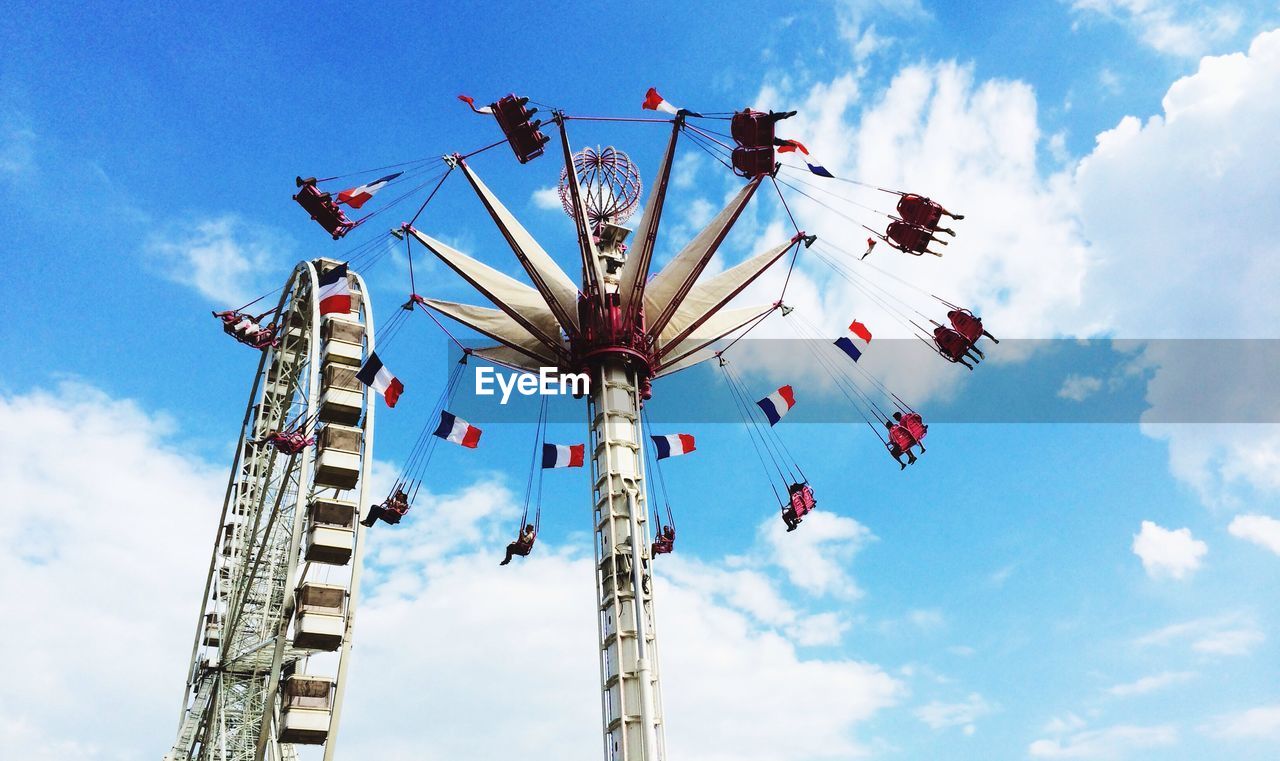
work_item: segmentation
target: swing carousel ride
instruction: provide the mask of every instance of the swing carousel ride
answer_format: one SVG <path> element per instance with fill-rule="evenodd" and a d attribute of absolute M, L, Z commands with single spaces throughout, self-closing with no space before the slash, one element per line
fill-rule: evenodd
<path fill-rule="evenodd" d="M 915 462 L 928 429 L 920 415 L 857 362 L 871 344 L 871 330 L 857 320 L 833 343 L 784 295 L 800 255 L 811 255 L 948 361 L 972 369 L 983 356 L 976 342 L 990 336 L 977 316 L 865 261 L 878 242 L 910 255 L 934 254 L 954 234 L 942 221 L 963 219 L 925 196 L 839 177 L 822 165 L 799 140 L 775 134 L 794 111 L 699 113 L 673 106 L 651 88 L 642 104 L 653 116 L 599 117 L 550 110 L 562 160 L 558 196 L 576 231 L 577 265 L 571 278 L 480 178 L 472 159 L 506 144 L 522 165 L 543 156 L 552 141 L 528 99 L 510 94 L 485 107 L 459 95 L 474 113 L 494 117 L 503 139 L 482 148 L 334 177 L 297 179 L 294 199 L 335 242 L 409 199 L 423 199 L 409 220 L 338 255 L 298 263 L 271 309 L 255 316 L 251 304 L 215 314 L 227 334 L 260 354 L 218 524 L 189 662 L 178 735 L 165 760 L 284 761 L 312 755 L 333 759 L 348 671 L 364 546 L 377 522 L 394 526 L 409 517 L 439 441 L 479 449 L 482 431 L 450 411 L 466 367 L 477 360 L 526 374 L 546 369 L 587 376 L 585 444 L 547 443 L 545 397 L 538 413 L 524 512 L 502 564 L 532 553 L 540 526 L 542 471 L 551 468 L 589 466 L 597 600 L 603 752 L 607 761 L 655 761 L 666 758 L 652 580 L 654 559 L 675 549 L 676 528 L 661 461 L 696 451 L 692 434 L 651 432 L 646 406 L 657 380 L 706 361 L 716 361 L 790 532 L 818 505 L 813 487 L 776 427 L 797 401 L 791 384 L 757 398 L 727 356 L 735 343 L 777 312 L 794 328 L 823 370 L 903 469 Z M 406 386 L 383 361 L 410 315 L 423 311 L 462 351 L 420 433 L 408 449 L 390 493 L 378 502 L 369 486 L 377 398 L 393 408 Z M 651 275 L 675 158 L 682 142 L 704 152 L 742 181 L 739 190 L 702 230 Z M 526 284 L 450 246 L 416 226 L 424 211 L 453 174 L 462 174 L 529 279 Z M 623 226 L 640 206 L 641 175 L 626 153 L 613 147 L 572 149 L 569 130 L 574 121 L 666 126 L 670 133 L 635 232 Z M 730 231 L 763 186 L 772 190 L 795 232 L 715 275 L 702 276 Z M 364 278 L 400 242 L 409 256 L 408 300 L 377 331 Z M 483 307 L 419 295 L 411 264 L 415 244 L 436 257 L 491 304 Z M 786 198 L 794 193 L 871 232 L 865 252 L 850 251 L 798 223 Z M 781 261 L 788 268 L 776 301 L 756 306 L 729 306 L 744 289 Z M 473 349 L 448 328 L 459 323 L 493 342 Z M 909 299 L 928 302 L 948 323 L 934 321 Z M 869 210 L 888 220 L 883 232 L 863 223 Z M 351 218 L 375 198 L 389 201 Z M 891 212 L 867 205 L 888 198 Z M 351 187 L 349 178 L 378 177 Z"/>

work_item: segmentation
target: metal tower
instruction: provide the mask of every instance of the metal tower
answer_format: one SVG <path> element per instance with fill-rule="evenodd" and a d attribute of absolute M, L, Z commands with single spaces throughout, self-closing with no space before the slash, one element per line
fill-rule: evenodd
<path fill-rule="evenodd" d="M 658 761 L 666 758 L 661 704 L 640 409 L 651 394 L 651 381 L 715 356 L 708 345 L 749 325 L 781 305 L 727 309 L 729 301 L 806 237 L 802 232 L 705 281 L 699 277 L 767 174 L 751 177 L 728 205 L 651 280 L 649 274 L 677 143 L 684 127 L 683 115 L 674 117 L 670 139 L 631 248 L 623 244 L 630 231 L 616 224 L 626 217 L 608 210 L 635 206 L 597 186 L 595 176 L 578 171 L 592 156 L 571 153 L 566 124 L 572 118 L 557 113 L 564 163 L 564 206 L 575 222 L 582 271 L 580 285 L 571 280 L 459 155 L 447 159 L 462 170 L 533 284 L 523 284 L 406 224 L 404 229 L 497 307 L 481 307 L 427 298 L 424 304 L 499 342 L 474 354 L 514 369 L 536 372 L 543 367 L 590 374 L 592 381 L 588 410 L 592 459 L 592 513 L 594 526 L 604 749 L 606 761 Z"/>
<path fill-rule="evenodd" d="M 319 276 L 342 263 L 321 258 L 297 265 L 283 290 L 277 314 L 282 327 L 279 347 L 263 352 L 251 390 L 215 539 L 193 645 L 178 735 L 165 761 L 283 761 L 297 758 L 296 745 L 324 745 L 325 761 L 333 757 L 359 589 L 362 544 L 358 519 L 372 461 L 374 407 L 367 389 L 354 377 L 367 351 L 375 349 L 372 310 L 362 278 L 348 274 L 352 311 L 320 316 L 317 294 Z M 292 424 L 316 435 L 317 444 L 289 457 L 258 441 Z"/>

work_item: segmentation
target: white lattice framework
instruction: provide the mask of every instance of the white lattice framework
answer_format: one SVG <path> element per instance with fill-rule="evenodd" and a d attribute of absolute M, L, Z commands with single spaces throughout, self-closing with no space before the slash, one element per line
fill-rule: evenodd
<path fill-rule="evenodd" d="M 280 345 L 263 353 L 254 378 L 213 547 L 189 664 L 178 736 L 165 761 L 282 761 L 299 757 L 300 746 L 323 746 L 323 759 L 332 759 L 346 679 L 359 588 L 362 545 L 358 520 L 372 461 L 374 410 L 369 393 L 353 377 L 366 352 L 374 350 L 372 309 L 363 280 L 353 272 L 348 278 L 353 304 L 351 313 L 320 317 L 316 296 L 319 275 L 340 263 L 322 259 L 299 263 L 284 287 L 279 305 Z M 290 457 L 256 441 L 299 422 L 318 437 L 317 445 Z"/>

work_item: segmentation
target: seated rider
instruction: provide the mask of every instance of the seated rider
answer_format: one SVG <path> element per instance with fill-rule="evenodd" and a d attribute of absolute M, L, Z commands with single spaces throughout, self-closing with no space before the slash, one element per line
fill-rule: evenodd
<path fill-rule="evenodd" d="M 893 415 L 894 420 L 907 431 L 921 448 L 923 454 L 926 450 L 923 444 L 923 439 L 927 433 L 928 429 L 927 425 L 923 423 L 922 418 L 918 413 L 911 412 L 904 416 L 901 412 L 895 412 Z"/>
<path fill-rule="evenodd" d="M 955 309 L 948 312 L 947 316 L 954 329 L 972 345 L 976 345 L 977 341 L 984 335 L 995 343 L 1000 343 L 984 327 L 981 319 L 966 309 Z"/>
<path fill-rule="evenodd" d="M 259 323 L 266 315 L 255 318 L 236 311 L 214 312 L 213 315 L 222 320 L 224 332 L 242 343 L 261 349 L 278 345 L 276 337 L 276 325 L 272 323 L 264 327 Z"/>
<path fill-rule="evenodd" d="M 816 503 L 813 498 L 812 489 L 803 483 L 793 483 L 788 487 L 789 503 L 782 509 L 782 518 L 786 524 L 788 532 L 795 530 L 806 514 L 812 510 Z"/>
<path fill-rule="evenodd" d="M 983 355 L 981 351 L 977 349 L 955 330 L 944 326 L 937 326 L 934 331 L 934 339 L 939 351 L 948 361 L 961 364 L 972 370 L 973 366 L 968 364 L 965 359 L 971 359 L 976 365 Z"/>
<path fill-rule="evenodd" d="M 885 421 L 885 425 L 889 430 L 888 436 L 889 440 L 887 447 L 890 453 L 900 464 L 900 471 L 910 464 L 914 464 L 917 459 L 911 449 L 918 442 L 906 428 L 891 421 Z M 901 458 L 904 453 L 909 459 L 904 463 Z"/>
<path fill-rule="evenodd" d="M 675 531 L 670 525 L 664 525 L 660 534 L 655 540 L 652 545 L 651 554 L 655 556 L 661 554 L 671 553 L 674 549 Z"/>
<path fill-rule="evenodd" d="M 536 528 L 531 524 L 526 524 L 517 539 L 507 545 L 505 558 L 500 563 L 500 565 L 506 565 L 510 563 L 513 555 L 528 556 L 532 550 L 536 537 Z"/>
<path fill-rule="evenodd" d="M 314 437 L 305 436 L 302 429 L 291 431 L 272 431 L 257 443 L 269 444 L 275 447 L 278 452 L 288 455 L 295 455 L 301 453 L 306 447 L 315 443 Z"/>
<path fill-rule="evenodd" d="M 367 517 L 360 523 L 367 527 L 372 527 L 379 518 L 391 525 L 396 525 L 409 510 L 408 495 L 402 488 L 397 487 L 394 494 L 381 504 L 371 506 Z"/>
<path fill-rule="evenodd" d="M 276 325 L 272 323 L 263 328 L 259 329 L 255 335 L 250 339 L 249 344 L 257 349 L 275 348 L 279 346 L 279 340 L 276 335 Z"/>
<path fill-rule="evenodd" d="M 919 226 L 932 231 L 939 231 L 955 236 L 954 230 L 938 227 L 942 216 L 949 216 L 959 221 L 965 216 L 952 214 L 934 200 L 915 194 L 908 193 L 902 195 L 896 207 L 899 216 L 908 223 Z"/>
<path fill-rule="evenodd" d="M 912 225 L 900 220 L 895 220 L 888 225 L 885 236 L 889 243 L 898 250 L 918 256 L 928 252 L 941 258 L 942 254 L 928 249 L 928 245 L 932 242 L 936 242 L 942 245 L 948 245 L 947 241 L 940 240 L 932 236 L 929 231 L 916 225 Z"/>

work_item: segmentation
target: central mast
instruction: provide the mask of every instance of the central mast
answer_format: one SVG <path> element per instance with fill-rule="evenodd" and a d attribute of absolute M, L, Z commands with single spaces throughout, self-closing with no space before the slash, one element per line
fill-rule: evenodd
<path fill-rule="evenodd" d="M 593 511 L 600 652 L 603 729 L 606 761 L 656 761 L 665 757 L 653 605 L 649 527 L 643 464 L 640 388 L 648 382 L 647 369 L 626 353 L 605 351 L 591 358 L 592 385 L 588 412 L 591 431 Z M 628 230 L 608 224 L 602 231 L 599 255 L 606 303 L 616 297 L 619 281 L 615 271 L 623 259 L 622 240 Z"/>

